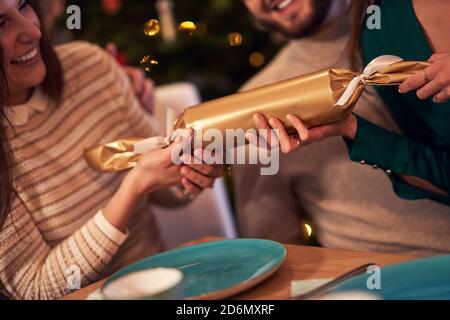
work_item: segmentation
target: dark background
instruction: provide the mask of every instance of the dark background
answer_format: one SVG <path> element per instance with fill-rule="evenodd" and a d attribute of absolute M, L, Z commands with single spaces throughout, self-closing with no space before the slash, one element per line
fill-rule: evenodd
<path fill-rule="evenodd" d="M 71 32 L 71 38 L 87 40 L 104 46 L 109 42 L 116 43 L 128 63 L 137 66 L 144 55 L 151 55 L 160 63 L 146 74 L 155 80 L 156 85 L 179 81 L 190 81 L 197 85 L 204 101 L 233 93 L 247 80 L 267 64 L 283 43 L 275 36 L 257 29 L 241 0 L 174 0 L 173 12 L 177 24 L 187 20 L 195 22 L 199 28 L 191 36 L 177 31 L 177 40 L 171 44 L 166 43 L 160 34 L 154 38 L 144 34 L 143 25 L 150 19 L 158 19 L 158 13 L 155 7 L 156 0 L 80 0 L 78 1 L 67 1 L 65 5 L 78 4 L 82 11 L 82 31 Z M 228 34 L 232 32 L 237 32 L 243 35 L 242 46 L 232 47 L 228 41 Z M 263 53 L 266 62 L 260 66 L 252 66 L 248 58 L 255 52 Z M 58 24 L 60 30 L 66 29 L 65 22 L 68 16 L 64 13 L 60 18 Z"/>

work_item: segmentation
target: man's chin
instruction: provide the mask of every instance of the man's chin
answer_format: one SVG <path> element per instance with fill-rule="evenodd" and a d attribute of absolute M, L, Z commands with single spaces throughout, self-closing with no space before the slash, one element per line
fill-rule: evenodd
<path fill-rule="evenodd" d="M 316 24 L 310 24 L 297 26 L 293 28 L 289 29 L 286 29 L 280 28 L 277 30 L 285 36 L 291 39 L 300 39 L 306 37 L 313 36 L 313 35 L 318 33 L 323 27 L 323 21 L 320 22 L 322 23 Z"/>
<path fill-rule="evenodd" d="M 293 39 L 299 39 L 305 37 L 311 36 L 319 32 L 323 27 L 330 10 L 331 6 L 332 0 L 315 0 L 314 5 L 311 16 L 305 17 L 296 16 L 292 16 L 290 22 L 290 26 L 285 26 L 273 24 L 271 25 L 273 31 L 277 31 L 286 37 Z M 271 28 L 268 28 L 269 31 Z"/>
<path fill-rule="evenodd" d="M 285 33 L 285 36 L 291 39 L 299 39 L 303 38 L 308 35 L 302 30 L 297 30 L 295 31 L 289 31 Z"/>
<path fill-rule="evenodd" d="M 258 23 L 262 26 L 264 30 L 271 32 L 276 32 L 289 39 L 298 39 L 302 38 L 311 34 L 309 31 L 317 28 L 308 27 L 301 23 L 295 24 L 297 25 L 292 24 L 291 26 L 282 25 L 274 21 L 266 20 L 258 20 Z"/>
<path fill-rule="evenodd" d="M 277 31 L 284 36 L 290 39 L 299 39 L 309 35 L 309 34 L 306 33 L 305 30 L 304 26 L 300 26 L 289 28 L 284 28 L 280 26 Z"/>

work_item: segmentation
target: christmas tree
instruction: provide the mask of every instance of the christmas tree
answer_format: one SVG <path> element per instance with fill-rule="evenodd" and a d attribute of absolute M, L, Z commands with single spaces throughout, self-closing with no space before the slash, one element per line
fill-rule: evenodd
<path fill-rule="evenodd" d="M 151 19 L 160 20 L 161 13 L 156 9 L 157 1 L 86 0 L 70 1 L 81 6 L 82 12 L 82 30 L 75 32 L 75 37 L 97 43 L 104 46 L 109 42 L 114 42 L 126 58 L 128 64 L 139 66 L 141 59 L 148 55 L 153 60 L 159 62 L 157 66 L 153 65 L 146 74 L 155 80 L 156 84 L 162 84 L 179 81 L 190 81 L 196 84 L 205 100 L 211 99 L 233 93 L 247 80 L 264 66 L 273 56 L 281 45 L 273 42 L 270 34 L 257 30 L 252 24 L 246 9 L 242 1 L 230 0 L 165 0 L 173 3 L 172 12 L 175 20 L 176 40 L 172 42 L 165 40 L 161 32 L 152 38 L 144 33 L 144 23 Z M 197 29 L 192 33 L 179 31 L 177 26 L 184 21 L 192 21 Z M 164 24 L 160 22 L 160 27 L 164 29 Z"/>

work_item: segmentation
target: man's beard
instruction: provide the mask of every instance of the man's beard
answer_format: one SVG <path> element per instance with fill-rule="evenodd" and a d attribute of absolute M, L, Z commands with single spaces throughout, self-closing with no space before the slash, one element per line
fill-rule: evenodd
<path fill-rule="evenodd" d="M 311 0 L 312 10 L 312 14 L 309 21 L 305 24 L 298 28 L 301 30 L 288 30 L 280 25 L 269 21 L 259 21 L 264 28 L 268 31 L 273 31 L 278 32 L 289 38 L 300 38 L 312 35 L 316 33 L 320 29 L 327 18 L 331 7 L 334 0 Z"/>

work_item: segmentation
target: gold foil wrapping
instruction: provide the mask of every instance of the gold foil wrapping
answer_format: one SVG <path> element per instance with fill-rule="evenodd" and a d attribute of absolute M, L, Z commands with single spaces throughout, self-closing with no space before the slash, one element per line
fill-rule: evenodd
<path fill-rule="evenodd" d="M 278 117 L 289 130 L 293 130 L 285 120 L 287 114 L 293 114 L 300 118 L 308 128 L 327 124 L 337 121 L 350 114 L 363 91 L 366 84 L 373 85 L 398 85 L 412 75 L 426 68 L 430 64 L 426 62 L 410 61 L 401 61 L 378 67 L 367 75 L 344 69 L 332 68 L 312 73 L 255 89 L 200 104 L 189 108 L 179 115 L 173 126 L 173 131 L 186 128 L 193 128 L 197 139 L 202 139 L 200 135 L 209 129 L 218 129 L 225 135 L 227 129 L 241 129 L 245 130 L 254 128 L 253 115 L 258 112 L 264 114 L 267 118 Z M 85 157 L 89 165 L 95 170 L 101 171 L 116 172 L 134 167 L 140 156 L 133 144 L 143 139 L 123 139 L 86 150 Z M 336 105 L 345 93 L 349 98 L 341 105 Z M 354 85 L 354 90 L 349 90 L 349 85 Z M 155 147 L 165 147 L 160 144 Z"/>
<path fill-rule="evenodd" d="M 142 140 L 138 138 L 130 138 L 128 139 L 123 139 L 102 145 L 97 146 L 85 151 L 84 157 L 89 166 L 93 169 L 100 172 L 117 172 L 135 167 L 141 155 L 134 152 L 134 143 Z"/>
<path fill-rule="evenodd" d="M 185 128 L 201 129 L 205 131 L 212 128 L 221 130 L 224 134 L 227 129 L 242 129 L 246 130 L 254 127 L 252 115 L 258 112 L 264 114 L 267 118 L 276 117 L 281 120 L 288 129 L 290 124 L 285 120 L 287 114 L 294 114 L 302 120 L 308 128 L 328 124 L 339 120 L 352 112 L 355 105 L 364 90 L 365 85 L 362 81 L 349 101 L 343 106 L 335 106 L 341 96 L 352 79 L 359 76 L 358 73 L 345 69 L 331 68 L 262 87 L 200 104 L 185 110 L 179 117 L 174 125 L 174 130 Z M 399 62 L 385 69 L 383 73 L 379 72 L 365 79 L 365 84 L 376 85 L 399 85 L 410 76 L 429 64 L 421 62 Z"/>

